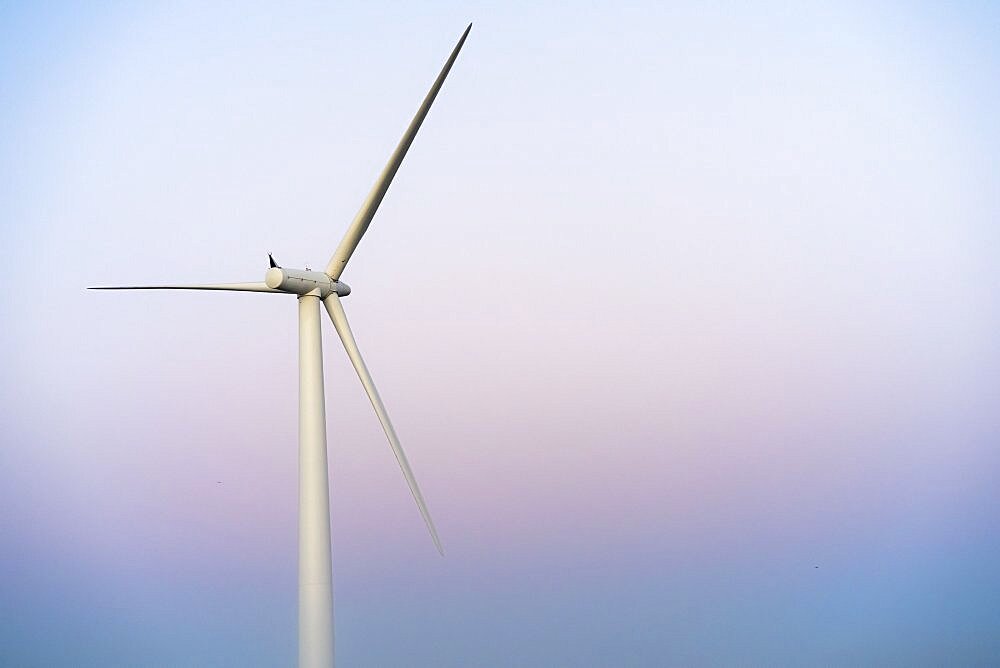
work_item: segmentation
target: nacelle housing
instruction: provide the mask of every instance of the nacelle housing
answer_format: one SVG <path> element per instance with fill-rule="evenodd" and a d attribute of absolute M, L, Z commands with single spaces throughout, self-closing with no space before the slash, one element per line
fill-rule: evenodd
<path fill-rule="evenodd" d="M 324 298 L 333 293 L 342 296 L 350 295 L 350 288 L 344 283 L 334 280 L 323 272 L 307 270 L 287 269 L 272 267 L 265 273 L 265 284 L 270 288 L 300 295 L 305 295 L 318 290 L 319 298 Z"/>

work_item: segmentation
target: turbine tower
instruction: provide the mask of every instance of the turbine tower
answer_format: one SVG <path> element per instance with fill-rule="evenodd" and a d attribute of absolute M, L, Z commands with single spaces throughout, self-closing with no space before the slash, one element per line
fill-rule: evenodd
<path fill-rule="evenodd" d="M 351 331 L 341 301 L 352 289 L 339 278 L 372 220 L 390 184 L 471 30 L 470 23 L 457 43 L 400 141 L 347 230 L 323 272 L 281 268 L 269 254 L 269 267 L 262 282 L 190 285 L 119 286 L 90 288 L 102 290 L 208 290 L 292 294 L 298 297 L 299 340 L 299 667 L 304 668 L 328 668 L 334 665 L 333 602 L 331 566 L 330 515 L 325 410 L 320 322 L 320 302 L 324 306 L 372 404 L 436 548 L 443 555 L 441 543 L 408 461 Z"/>

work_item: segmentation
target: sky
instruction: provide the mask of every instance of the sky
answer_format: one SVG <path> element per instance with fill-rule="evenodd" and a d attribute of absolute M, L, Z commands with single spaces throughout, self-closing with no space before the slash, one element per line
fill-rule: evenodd
<path fill-rule="evenodd" d="M 475 22 L 468 41 L 343 279 L 354 288 L 344 307 L 439 528 L 447 556 L 436 553 L 370 406 L 331 326 L 323 334 L 332 503 L 336 651 L 339 666 L 447 666 L 996 665 L 1000 660 L 1000 356 L 995 341 L 1000 321 L 1000 125 L 1000 10 L 994 3 L 499 3 L 0 3 L 0 228 L 7 288 L 0 302 L 0 660 L 4 666 L 288 666 L 296 658 L 297 308 L 291 297 L 252 294 L 87 292 L 86 285 L 261 281 L 270 251 L 285 266 L 322 268 L 466 24 Z"/>

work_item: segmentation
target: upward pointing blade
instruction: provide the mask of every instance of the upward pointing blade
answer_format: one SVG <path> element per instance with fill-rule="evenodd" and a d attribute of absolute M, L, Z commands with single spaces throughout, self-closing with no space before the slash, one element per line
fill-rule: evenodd
<path fill-rule="evenodd" d="M 370 224 L 390 184 L 442 85 L 458 55 L 472 27 L 470 23 L 445 64 L 403 136 L 348 229 L 326 268 L 325 273 L 335 280 L 339 279 L 347 262 L 350 258 Z"/>
<path fill-rule="evenodd" d="M 444 552 L 432 520 L 413 473 L 369 372 L 361 356 L 349 325 L 342 305 L 337 294 L 332 294 L 323 301 L 328 313 L 353 365 L 356 370 L 380 421 L 412 494 L 439 553 L 443 556 Z"/>

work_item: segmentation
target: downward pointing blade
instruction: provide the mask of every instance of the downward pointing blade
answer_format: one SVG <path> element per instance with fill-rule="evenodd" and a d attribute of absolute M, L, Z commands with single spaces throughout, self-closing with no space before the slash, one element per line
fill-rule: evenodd
<path fill-rule="evenodd" d="M 376 412 L 412 494 L 439 553 L 443 556 L 444 552 L 432 520 L 413 473 L 370 374 L 361 356 L 339 297 L 335 294 L 331 294 L 323 301 L 336 330 Z"/>
<path fill-rule="evenodd" d="M 366 198 L 324 271 L 334 280 L 338 280 L 344 268 L 371 222 L 390 184 L 457 57 L 472 27 L 470 23 L 451 54 L 383 170 Z"/>

